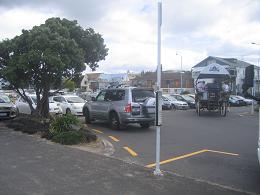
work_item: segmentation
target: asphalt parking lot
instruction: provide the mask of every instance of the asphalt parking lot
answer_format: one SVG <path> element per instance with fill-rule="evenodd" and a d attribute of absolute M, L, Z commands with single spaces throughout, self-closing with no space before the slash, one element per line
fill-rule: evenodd
<path fill-rule="evenodd" d="M 258 125 L 258 114 L 250 115 L 250 107 L 244 107 L 240 108 L 231 108 L 226 117 L 222 117 L 213 112 L 203 112 L 202 116 L 198 117 L 194 110 L 178 111 L 163 111 L 163 125 L 161 129 L 161 170 L 172 172 L 192 178 L 244 192 L 255 194 L 260 194 L 260 167 L 257 162 L 257 156 L 256 151 L 257 147 Z M 148 167 L 153 169 L 155 160 L 155 128 L 143 129 L 136 125 L 129 125 L 126 129 L 119 131 L 109 129 L 107 125 L 97 121 L 87 126 L 101 136 L 108 140 L 114 145 L 115 149 L 114 157 Z"/>

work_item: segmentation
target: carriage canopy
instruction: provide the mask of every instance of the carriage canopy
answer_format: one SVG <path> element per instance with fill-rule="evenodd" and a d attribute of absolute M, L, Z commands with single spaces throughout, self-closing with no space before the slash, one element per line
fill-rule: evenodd
<path fill-rule="evenodd" d="M 206 67 L 201 70 L 197 79 L 201 79 L 212 78 L 222 79 L 225 80 L 230 78 L 230 75 L 228 71 L 225 67 L 220 65 L 216 63 L 213 63 L 206 66 Z"/>

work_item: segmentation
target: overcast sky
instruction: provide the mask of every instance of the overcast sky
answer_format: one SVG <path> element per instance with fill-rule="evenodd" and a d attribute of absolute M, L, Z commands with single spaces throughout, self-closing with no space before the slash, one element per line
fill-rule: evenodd
<path fill-rule="evenodd" d="M 156 69 L 157 13 L 157 0 L 54 0 L 0 0 L 0 40 L 13 37 L 20 34 L 22 29 L 31 29 L 33 26 L 42 24 L 47 18 L 54 17 L 66 18 L 72 20 L 77 20 L 80 25 L 85 28 L 89 27 L 93 28 L 102 35 L 109 50 L 106 60 L 99 63 L 98 71 L 107 73 L 133 71 L 137 72 Z M 163 70 L 179 70 L 181 67 L 181 54 L 183 61 L 183 69 L 188 70 L 193 66 L 208 56 L 214 56 L 240 59 L 258 65 L 260 54 L 260 0 L 162 0 L 163 12 L 162 39 L 162 60 Z M 259 43 L 259 45 L 252 45 L 251 42 Z M 180 54 L 176 56 L 176 51 Z"/>

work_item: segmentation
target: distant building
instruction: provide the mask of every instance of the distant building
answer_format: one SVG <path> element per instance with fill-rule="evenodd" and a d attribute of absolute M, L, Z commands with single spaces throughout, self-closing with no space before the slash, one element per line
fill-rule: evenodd
<path fill-rule="evenodd" d="M 253 65 L 253 64 L 248 63 L 234 58 L 223 58 L 211 56 L 208 57 L 197 64 L 192 68 L 192 77 L 195 81 L 197 78 L 199 73 L 203 68 L 209 64 L 216 63 L 225 67 L 229 72 L 231 76 L 231 89 L 233 94 L 241 93 L 242 91 L 242 85 L 244 81 L 245 75 L 245 68 L 250 65 Z M 260 92 L 260 86 L 259 71 L 260 71 L 259 67 L 254 65 L 254 68 L 255 66 L 255 73 L 254 77 L 255 81 L 255 92 L 258 93 Z"/>
<path fill-rule="evenodd" d="M 182 75 L 182 90 L 184 91 L 188 91 L 193 92 L 193 80 L 190 71 L 183 71 L 182 73 L 179 71 L 163 71 L 161 77 L 161 87 L 165 93 L 179 93 L 181 90 L 181 73 Z M 133 79 L 130 82 L 132 86 L 149 87 L 154 88 L 155 90 L 156 86 L 157 78 L 156 72 L 144 72 L 140 74 L 142 75 L 137 76 Z"/>
<path fill-rule="evenodd" d="M 109 74 L 103 73 L 94 73 L 96 72 L 90 73 L 86 73 L 84 76 L 84 77 L 81 82 L 81 88 L 86 91 L 88 91 L 95 92 L 106 88 L 109 86 L 113 85 L 117 85 L 122 84 L 129 85 L 130 79 L 136 78 L 135 77 L 135 75 L 129 71 L 126 73 Z"/>

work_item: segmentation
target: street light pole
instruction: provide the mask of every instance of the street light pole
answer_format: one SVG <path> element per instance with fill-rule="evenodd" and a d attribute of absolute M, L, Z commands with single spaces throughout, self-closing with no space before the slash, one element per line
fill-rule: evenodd
<path fill-rule="evenodd" d="M 154 171 L 154 175 L 161 176 L 162 174 L 161 170 L 160 169 L 160 133 L 161 127 L 160 129 L 161 123 L 161 99 L 161 95 L 160 97 L 161 91 L 161 35 L 162 15 L 162 4 L 161 0 L 158 0 L 158 15 L 157 28 L 158 32 L 157 39 L 157 79 L 156 106 L 156 122 L 155 120 L 156 126 L 156 166 Z"/>
<path fill-rule="evenodd" d="M 181 80 L 181 93 L 183 90 L 183 83 L 182 72 L 183 74 L 182 69 L 182 55 L 181 55 L 176 52 L 176 55 L 179 55 L 181 59 L 181 70 L 180 74 Z"/>

